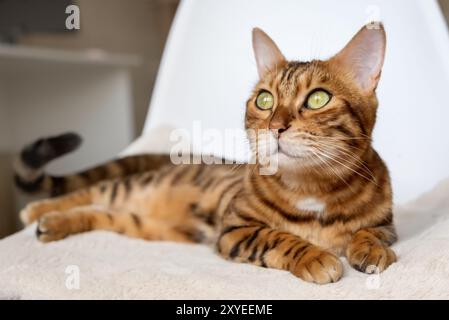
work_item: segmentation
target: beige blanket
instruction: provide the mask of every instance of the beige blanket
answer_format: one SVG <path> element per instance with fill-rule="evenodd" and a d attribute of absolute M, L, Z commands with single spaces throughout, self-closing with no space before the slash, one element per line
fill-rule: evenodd
<path fill-rule="evenodd" d="M 108 232 L 94 232 L 73 236 L 63 241 L 46 244 L 39 243 L 34 236 L 35 224 L 23 231 L 0 241 L 0 298 L 8 299 L 181 299 L 332 299 L 449 298 L 449 179 L 438 185 L 435 189 L 414 202 L 395 210 L 396 219 L 400 240 L 394 247 L 400 260 L 380 275 L 365 275 L 350 268 L 346 262 L 344 277 L 337 283 L 322 286 L 306 283 L 284 271 L 266 269 L 250 265 L 229 262 L 222 259 L 209 248 L 201 245 L 188 245 L 163 242 L 149 242 L 128 238 Z"/>

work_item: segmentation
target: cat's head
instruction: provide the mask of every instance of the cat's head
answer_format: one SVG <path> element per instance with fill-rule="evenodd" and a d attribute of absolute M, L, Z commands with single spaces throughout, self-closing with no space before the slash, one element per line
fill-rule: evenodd
<path fill-rule="evenodd" d="M 314 60 L 309 62 L 287 61 L 272 39 L 259 28 L 253 29 L 253 44 L 259 76 L 259 81 L 247 103 L 245 126 L 253 132 L 267 132 L 263 134 L 250 135 L 249 139 L 254 150 L 277 156 L 281 168 L 299 169 L 310 166 L 324 166 L 329 165 L 337 167 L 339 163 L 350 166 L 356 162 L 370 146 L 370 140 L 376 117 L 377 101 L 375 92 L 380 76 L 384 58 L 386 39 L 384 28 L 381 23 L 373 23 L 362 28 L 342 50 L 328 60 Z"/>

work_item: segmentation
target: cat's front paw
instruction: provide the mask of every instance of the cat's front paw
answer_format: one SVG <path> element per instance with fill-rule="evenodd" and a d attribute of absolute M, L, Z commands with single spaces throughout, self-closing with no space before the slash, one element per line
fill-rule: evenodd
<path fill-rule="evenodd" d="M 340 259 L 336 256 L 328 252 L 318 248 L 312 248 L 305 254 L 299 260 L 292 271 L 292 273 L 306 281 L 321 284 L 325 284 L 335 282 L 339 280 L 343 273 L 343 267 Z"/>
<path fill-rule="evenodd" d="M 31 203 L 27 205 L 19 212 L 20 219 L 25 226 L 26 226 L 32 223 L 36 220 L 37 220 L 37 203 Z"/>
<path fill-rule="evenodd" d="M 349 244 L 346 253 L 350 265 L 357 270 L 366 273 L 375 273 L 384 271 L 389 266 L 396 261 L 396 256 L 393 250 L 379 242 L 374 242 L 366 239 L 363 241 L 355 241 Z"/>
<path fill-rule="evenodd" d="M 61 212 L 52 212 L 44 214 L 40 219 L 39 218 L 36 232 L 37 239 L 43 242 L 48 242 L 62 239 L 70 234 L 70 229 L 69 231 L 70 224 L 65 214 Z"/>
<path fill-rule="evenodd" d="M 21 210 L 19 215 L 22 222 L 25 226 L 26 226 L 32 223 L 37 220 L 44 214 L 50 211 L 51 211 L 50 200 L 42 200 L 38 201 L 35 201 L 28 204 Z"/>

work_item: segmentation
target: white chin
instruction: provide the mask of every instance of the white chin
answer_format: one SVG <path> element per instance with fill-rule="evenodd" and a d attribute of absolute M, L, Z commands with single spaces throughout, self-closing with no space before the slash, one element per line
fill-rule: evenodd
<path fill-rule="evenodd" d="M 302 153 L 294 156 L 290 154 L 286 153 L 288 152 L 279 151 L 278 156 L 278 162 L 281 167 L 290 168 L 302 168 L 307 167 L 313 165 L 313 161 L 311 160 L 309 155 L 305 153 Z"/>

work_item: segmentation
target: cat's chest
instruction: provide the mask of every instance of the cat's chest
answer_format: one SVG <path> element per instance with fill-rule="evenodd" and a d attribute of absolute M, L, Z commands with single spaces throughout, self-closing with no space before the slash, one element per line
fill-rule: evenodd
<path fill-rule="evenodd" d="M 283 228 L 287 231 L 300 237 L 308 241 L 313 244 L 329 250 L 338 255 L 342 254 L 348 240 L 346 230 L 343 226 L 335 227 L 323 225 L 321 221 L 325 220 L 327 214 L 326 203 L 318 198 L 310 197 L 306 197 L 296 201 L 295 208 L 300 212 L 308 217 L 312 216 L 312 217 L 316 218 L 306 223 L 299 223 L 291 222 L 284 225 Z"/>
<path fill-rule="evenodd" d="M 308 197 L 297 200 L 294 205 L 297 210 L 304 212 L 313 213 L 319 215 L 320 215 L 325 211 L 326 207 L 326 206 L 325 202 L 314 197 Z"/>

